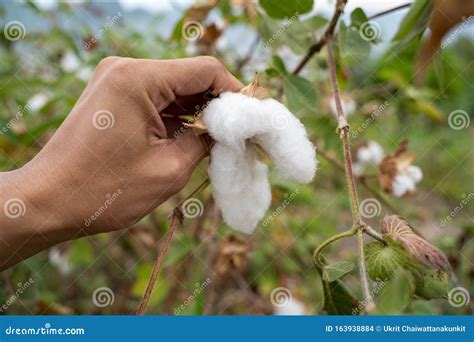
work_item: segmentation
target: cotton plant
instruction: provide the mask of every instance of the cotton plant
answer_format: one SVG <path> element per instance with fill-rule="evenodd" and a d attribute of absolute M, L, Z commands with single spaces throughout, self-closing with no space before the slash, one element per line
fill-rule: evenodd
<path fill-rule="evenodd" d="M 355 157 L 355 161 L 353 165 L 353 170 L 356 175 L 362 175 L 366 167 L 370 165 L 377 166 L 381 162 L 384 157 L 384 153 L 383 149 L 380 144 L 375 141 L 368 141 L 367 144 L 362 145 L 356 150 Z"/>
<path fill-rule="evenodd" d="M 395 153 L 387 156 L 383 158 L 379 165 L 380 174 L 378 176 L 378 181 L 381 188 L 386 192 L 391 194 L 396 197 L 402 197 L 414 193 L 416 190 L 416 186 L 423 178 L 423 173 L 421 168 L 412 164 L 415 158 L 415 154 L 412 152 L 407 152 L 408 142 L 404 141 L 400 145 Z"/>

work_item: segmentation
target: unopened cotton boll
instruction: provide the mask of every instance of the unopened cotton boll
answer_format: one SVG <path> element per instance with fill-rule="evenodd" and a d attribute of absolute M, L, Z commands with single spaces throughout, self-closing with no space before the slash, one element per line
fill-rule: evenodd
<path fill-rule="evenodd" d="M 252 233 L 259 221 L 263 218 L 271 203 L 271 193 L 266 166 L 257 160 L 255 149 L 258 144 L 274 163 L 279 177 L 301 183 L 307 183 L 312 180 L 316 171 L 316 153 L 314 145 L 310 142 L 303 124 L 282 104 L 273 99 L 260 100 L 238 93 L 222 93 L 220 97 L 211 101 L 204 111 L 203 119 L 210 135 L 216 142 L 211 150 L 211 160 L 209 168 L 209 176 L 217 206 L 221 209 L 224 220 L 232 228 L 245 233 Z"/>

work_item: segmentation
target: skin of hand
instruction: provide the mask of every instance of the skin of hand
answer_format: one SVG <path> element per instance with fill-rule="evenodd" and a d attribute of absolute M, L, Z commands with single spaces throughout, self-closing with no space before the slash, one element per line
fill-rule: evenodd
<path fill-rule="evenodd" d="M 217 59 L 210 57 L 200 57 L 172 60 L 149 60 L 113 57 L 108 57 L 99 63 L 90 81 L 69 115 L 42 150 L 29 162 L 17 170 L 0 173 L 0 216 L 0 271 L 24 259 L 58 243 L 89 235 L 125 228 L 136 222 L 183 188 L 189 179 L 198 162 L 207 155 L 208 145 L 190 130 L 174 130 L 179 126 L 177 116 L 184 114 L 195 114 L 197 106 L 203 104 L 203 94 L 209 90 L 216 92 L 241 90 L 242 85 Z"/>

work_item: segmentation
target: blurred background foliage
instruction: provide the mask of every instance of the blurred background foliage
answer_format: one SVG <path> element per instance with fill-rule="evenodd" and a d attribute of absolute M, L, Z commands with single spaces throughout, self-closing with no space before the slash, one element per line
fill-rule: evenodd
<path fill-rule="evenodd" d="M 216 56 L 244 83 L 249 83 L 258 71 L 261 84 L 282 101 L 304 122 L 311 137 L 327 158 L 342 161 L 341 146 L 331 111 L 333 99 L 329 82 L 325 48 L 315 55 L 297 76 L 291 73 L 331 18 L 334 1 L 312 0 L 281 2 L 277 1 L 222 0 L 195 3 L 169 2 L 156 10 L 118 2 L 0 2 L 0 22 L 2 27 L 16 19 L 25 26 L 25 35 L 19 40 L 7 39 L 3 31 L 0 42 L 0 160 L 2 172 L 21 167 L 41 149 L 74 105 L 98 62 L 104 57 L 113 55 L 137 58 L 170 59 L 204 54 Z M 375 192 L 392 207 L 382 205 L 379 215 L 367 221 L 376 229 L 384 214 L 398 213 L 406 217 L 416 229 L 446 253 L 454 270 L 457 285 L 473 291 L 473 201 L 468 200 L 450 221 L 442 222 L 473 190 L 473 125 L 455 131 L 448 123 L 448 114 L 457 109 L 473 114 L 474 56 L 472 22 L 438 52 L 427 71 L 423 82 L 417 84 L 414 76 L 421 43 L 426 40 L 427 15 L 422 12 L 414 13 L 407 8 L 374 18 L 371 24 L 376 38 L 366 39 L 360 29 L 375 13 L 391 8 L 391 3 L 350 1 L 338 26 L 335 44 L 338 78 L 352 131 L 362 128 L 352 141 L 355 149 L 369 141 L 377 141 L 388 155 L 406 138 L 409 142 L 409 151 L 416 153 L 415 164 L 421 167 L 424 175 L 415 192 L 402 198 L 384 194 L 370 174 L 378 171 L 376 167 L 366 170 L 365 186 L 359 183 L 360 198 L 373 198 Z M 323 314 L 323 288 L 311 258 L 314 248 L 326 238 L 351 226 L 350 203 L 346 192 L 344 174 L 326 158 L 319 157 L 319 169 L 315 182 L 305 187 L 272 178 L 273 198 L 268 223 L 259 227 L 253 237 L 237 236 L 222 223 L 213 234 L 213 227 L 220 222 L 208 189 L 198 196 L 205 206 L 202 215 L 186 221 L 176 234 L 153 294 L 148 313 L 156 314 L 201 314 L 207 302 L 213 314 L 271 314 L 276 312 L 270 300 L 271 291 L 280 286 L 290 289 L 298 313 Z M 168 228 L 168 213 L 203 180 L 200 172 L 182 192 L 125 232 L 109 233 L 69 242 L 37 255 L 1 274 L 0 303 L 6 302 L 19 285 L 31 277 L 35 282 L 7 309 L 6 314 L 128 314 L 134 311 L 145 288 L 157 251 L 157 244 Z M 465 314 L 471 312 L 470 304 L 455 309 L 444 298 L 428 301 L 418 298 L 395 314 Z M 355 259 L 355 241 L 349 240 L 333 246 L 325 253 L 328 259 Z M 114 293 L 114 304 L 101 309 L 91 301 L 94 290 L 103 286 L 109 287 Z M 357 270 L 344 277 L 349 289 L 361 298 Z M 376 298 L 386 303 L 388 298 L 398 298 L 405 289 L 392 287 L 388 293 L 376 294 Z M 185 30 L 189 21 L 199 23 L 197 36 Z M 195 291 L 209 276 L 212 281 L 205 291 Z"/>

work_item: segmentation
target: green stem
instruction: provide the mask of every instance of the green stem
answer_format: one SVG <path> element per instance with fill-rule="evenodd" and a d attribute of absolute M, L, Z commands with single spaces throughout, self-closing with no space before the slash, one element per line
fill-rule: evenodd
<path fill-rule="evenodd" d="M 321 261 L 320 256 L 321 253 L 327 246 L 336 241 L 344 238 L 354 236 L 358 231 L 359 230 L 357 226 L 354 226 L 353 228 L 344 232 L 335 235 L 321 243 L 315 251 L 313 256 L 314 260 L 319 266 L 323 266 L 323 262 Z"/>

